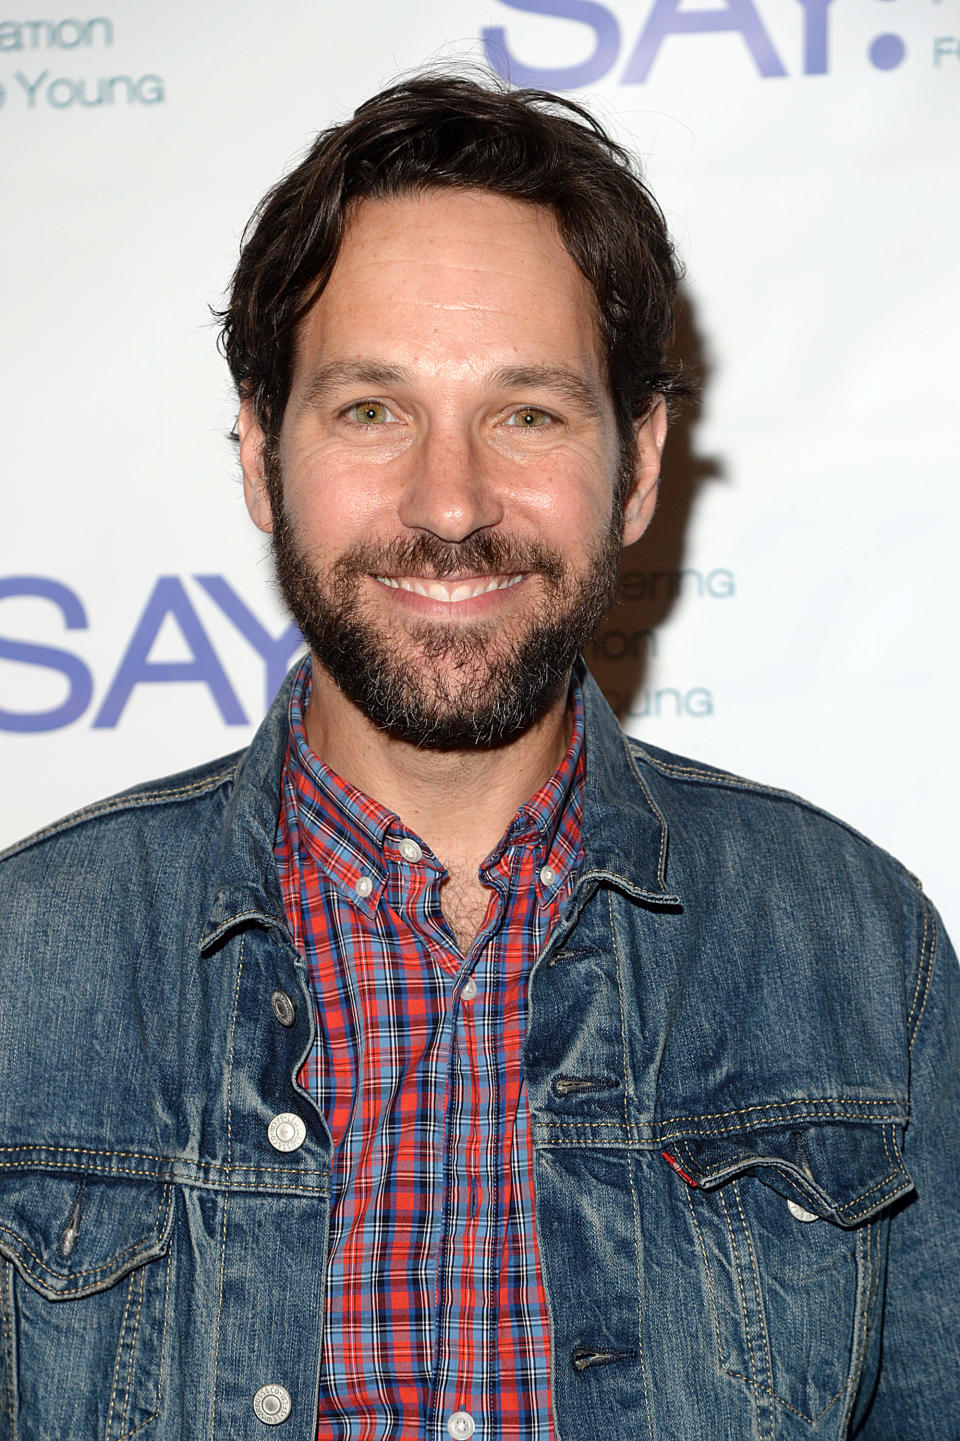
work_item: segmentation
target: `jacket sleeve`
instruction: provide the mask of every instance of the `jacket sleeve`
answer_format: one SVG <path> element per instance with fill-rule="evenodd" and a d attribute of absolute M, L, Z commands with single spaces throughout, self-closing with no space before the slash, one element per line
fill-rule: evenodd
<path fill-rule="evenodd" d="M 910 1051 L 910 1109 L 903 1154 L 917 1191 L 891 1219 L 878 1385 L 860 1428 L 852 1433 L 863 1441 L 960 1441 L 960 977 L 956 957 L 935 909 L 924 898 L 919 960 L 907 998 Z"/>

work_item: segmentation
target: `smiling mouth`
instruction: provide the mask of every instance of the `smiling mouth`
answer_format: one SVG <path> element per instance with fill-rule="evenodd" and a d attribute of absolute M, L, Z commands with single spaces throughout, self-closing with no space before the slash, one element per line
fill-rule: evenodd
<path fill-rule="evenodd" d="M 490 592 L 507 589 L 517 585 L 525 578 L 525 573 L 506 576 L 476 577 L 465 579 L 442 580 L 411 576 L 392 576 L 376 575 L 376 579 L 386 586 L 410 592 L 440 602 L 455 603 L 474 599 Z"/>

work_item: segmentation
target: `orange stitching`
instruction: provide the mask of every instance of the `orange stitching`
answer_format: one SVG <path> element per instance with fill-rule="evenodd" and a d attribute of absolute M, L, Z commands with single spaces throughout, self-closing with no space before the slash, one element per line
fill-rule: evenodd
<path fill-rule="evenodd" d="M 690 1210 L 704 1267 L 709 1295 L 710 1304 L 713 1318 L 718 1360 L 721 1369 L 726 1369 L 726 1364 L 723 1357 L 719 1321 L 718 1305 L 710 1267 L 702 1234 L 692 1197 L 690 1187 L 682 1188 Z"/>
<path fill-rule="evenodd" d="M 113 798 L 84 807 L 26 837 L 0 853 L 0 861 L 13 856 L 21 851 L 83 823 L 156 801 L 178 800 L 208 790 L 216 789 L 230 779 L 235 778 L 239 760 L 231 766 L 201 781 L 197 781 L 185 786 L 166 790 L 144 791 Z"/>
<path fill-rule="evenodd" d="M 909 1045 L 911 1051 L 923 1017 L 930 992 L 934 966 L 937 931 L 935 915 L 931 911 L 931 940 L 926 982 L 923 1001 Z"/>
<path fill-rule="evenodd" d="M 123 1258 L 140 1250 L 149 1250 L 149 1244 L 161 1230 L 160 1217 L 164 1204 L 168 1197 L 166 1187 L 159 1201 L 156 1221 L 151 1232 L 106 1259 L 97 1266 L 71 1272 L 68 1279 L 63 1272 L 47 1265 L 14 1230 L 0 1223 L 0 1229 L 13 1237 L 22 1249 L 35 1260 L 41 1269 L 60 1279 L 78 1280 L 83 1277 L 96 1275 L 113 1267 Z"/>
<path fill-rule="evenodd" d="M 628 1155 L 625 1162 L 630 1186 L 633 1212 L 635 1257 L 637 1270 L 637 1323 L 638 1353 L 648 1435 L 653 1440 L 653 1435 L 646 1381 L 642 1336 L 643 1316 L 643 1288 L 640 1249 L 640 1221 L 639 1206 L 631 1159 Z M 620 1010 L 625 1124 L 628 1115 L 626 1023 L 621 972 L 622 960 L 618 943 L 612 905 L 612 895 L 608 892 L 608 911 L 617 975 L 618 1000 Z"/>
<path fill-rule="evenodd" d="M 926 903 L 922 899 L 923 926 L 919 951 L 919 956 L 917 974 L 912 1002 L 907 1019 L 908 1032 L 910 1031 L 920 992 L 925 967 L 926 949 L 929 921 L 929 915 Z"/>
<path fill-rule="evenodd" d="M 764 1350 L 769 1386 L 772 1391 L 773 1385 L 773 1372 L 762 1292 L 760 1287 L 759 1268 L 755 1249 L 742 1204 L 738 1182 L 734 1179 L 732 1188 L 751 1259 L 756 1303 L 758 1308 L 758 1319 Z M 775 1416 L 771 1406 L 770 1411 L 770 1437 L 773 1441 L 775 1429 Z M 759 1405 L 758 1407 L 758 1425 L 760 1424 Z M 768 1389 L 762 1386 L 758 1389 Z"/>

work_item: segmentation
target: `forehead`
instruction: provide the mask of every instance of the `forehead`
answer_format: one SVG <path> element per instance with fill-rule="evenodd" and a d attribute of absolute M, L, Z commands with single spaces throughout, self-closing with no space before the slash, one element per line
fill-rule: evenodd
<path fill-rule="evenodd" d="M 595 296 L 564 244 L 552 210 L 479 190 L 436 190 L 360 202 L 353 208 L 330 280 L 303 323 L 298 340 L 298 363 L 372 349 L 403 361 L 442 362 L 447 369 L 479 363 L 486 356 L 491 364 L 564 363 L 600 375 L 603 370 Z"/>

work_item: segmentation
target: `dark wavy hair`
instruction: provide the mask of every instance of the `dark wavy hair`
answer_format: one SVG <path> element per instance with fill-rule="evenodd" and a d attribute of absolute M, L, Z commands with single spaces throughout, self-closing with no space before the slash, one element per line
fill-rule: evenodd
<path fill-rule="evenodd" d="M 668 361 L 680 270 L 660 207 L 644 184 L 636 160 L 579 103 L 536 89 L 511 90 L 491 74 L 481 83 L 458 74 L 427 73 L 397 83 L 361 105 L 348 121 L 321 132 L 303 160 L 265 195 L 246 227 L 226 309 L 215 313 L 222 324 L 219 341 L 241 398 L 252 400 L 257 419 L 267 436 L 278 436 L 291 383 L 297 329 L 331 276 L 353 204 L 363 199 L 381 199 L 438 188 L 477 188 L 553 210 L 566 248 L 593 289 L 606 357 L 607 376 L 622 441 L 627 442 L 632 420 L 643 415 L 657 394 L 670 401 L 691 391 L 677 367 Z"/>

